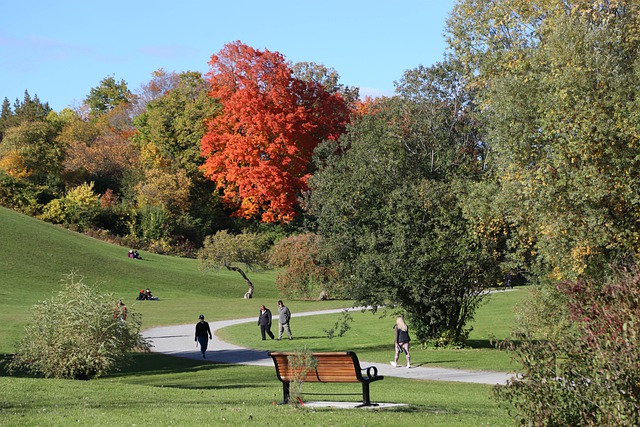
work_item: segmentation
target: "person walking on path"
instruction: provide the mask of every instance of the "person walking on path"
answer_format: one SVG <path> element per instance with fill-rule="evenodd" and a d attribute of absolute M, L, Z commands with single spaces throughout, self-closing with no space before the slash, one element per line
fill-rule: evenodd
<path fill-rule="evenodd" d="M 286 330 L 289 340 L 292 340 L 292 335 L 289 324 L 290 323 L 291 313 L 289 309 L 283 304 L 282 300 L 278 300 L 279 329 L 279 333 L 278 340 L 282 339 L 283 333 Z"/>
<path fill-rule="evenodd" d="M 271 331 L 272 318 L 272 314 L 270 310 L 263 305 L 261 305 L 258 321 L 260 328 L 262 340 L 266 340 L 266 334 L 272 339 L 274 339 L 274 335 Z"/>
<path fill-rule="evenodd" d="M 204 315 L 201 314 L 199 317 L 200 321 L 196 324 L 195 331 L 195 341 L 200 344 L 200 349 L 203 358 L 206 358 L 205 353 L 207 349 L 208 345 L 208 340 L 212 339 L 212 335 L 209 324 L 204 319 Z"/>
<path fill-rule="evenodd" d="M 407 326 L 402 316 L 398 316 L 396 320 L 394 327 L 395 340 L 395 354 L 394 361 L 389 362 L 393 367 L 397 367 L 398 357 L 399 359 L 399 353 L 402 352 L 406 354 L 406 368 L 411 368 L 410 362 L 410 358 L 409 345 L 410 339 Z"/>

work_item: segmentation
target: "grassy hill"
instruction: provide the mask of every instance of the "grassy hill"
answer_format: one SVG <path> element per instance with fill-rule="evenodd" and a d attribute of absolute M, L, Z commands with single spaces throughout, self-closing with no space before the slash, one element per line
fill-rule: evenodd
<path fill-rule="evenodd" d="M 143 253 L 141 261 L 127 258 L 128 249 L 91 238 L 0 207 L 0 352 L 12 352 L 15 341 L 27 320 L 32 306 L 39 301 L 48 299 L 61 288 L 61 280 L 73 270 L 82 275 L 86 284 L 98 284 L 100 291 L 113 293 L 115 298 L 123 298 L 130 308 L 143 313 L 144 327 L 195 322 L 199 313 L 204 313 L 210 320 L 255 316 L 261 303 L 274 307 L 279 295 L 274 283 L 275 272 L 248 273 L 256 288 L 253 300 L 246 300 L 242 298 L 247 289 L 245 282 L 237 273 L 224 270 L 204 272 L 199 271 L 197 260 Z M 134 301 L 141 288 L 150 288 L 160 301 Z M 303 311 L 311 303 L 301 301 L 288 304 L 297 311 Z M 344 302 L 333 301 L 325 304 L 327 308 L 344 306 Z"/>

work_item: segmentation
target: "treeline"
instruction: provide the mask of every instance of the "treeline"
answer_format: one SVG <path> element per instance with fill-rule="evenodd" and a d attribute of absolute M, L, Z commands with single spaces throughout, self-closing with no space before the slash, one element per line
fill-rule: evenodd
<path fill-rule="evenodd" d="M 57 113 L 26 91 L 23 101 L 17 100 L 13 106 L 5 98 L 0 124 L 2 139 L 0 143 L 0 203 L 33 216 L 80 231 L 94 234 L 129 247 L 142 248 L 162 253 L 192 255 L 205 236 L 219 229 L 233 227 L 233 220 L 225 213 L 215 192 L 215 186 L 197 171 L 203 160 L 199 157 L 199 143 L 205 129 L 205 119 L 213 115 L 218 102 L 207 96 L 208 85 L 199 73 L 168 73 L 160 70 L 134 95 L 123 82 L 108 76 L 92 90 L 79 110 L 65 109 Z"/>
<path fill-rule="evenodd" d="M 29 97 L 3 112 L 0 149 L 1 203 L 80 230 L 102 229 L 126 243 L 185 253 L 202 245 L 203 262 L 230 268 L 236 260 L 248 265 L 264 262 L 253 252 L 228 249 L 279 242 L 271 260 L 285 267 L 281 281 L 283 289 L 321 289 L 352 298 L 358 304 L 389 307 L 405 314 L 420 341 L 434 345 L 464 345 L 473 315 L 489 288 L 506 284 L 509 278 L 524 278 L 537 287 L 517 317 L 521 320 L 513 342 L 503 344 L 523 363 L 522 377 L 496 392 L 523 422 L 538 425 L 637 425 L 640 421 L 637 323 L 640 313 L 637 262 L 640 244 L 640 2 L 628 0 L 522 1 L 459 0 L 447 23 L 449 49 L 443 62 L 406 71 L 396 83 L 396 96 L 358 102 L 356 89 L 339 85 L 337 73 L 317 64 L 288 64 L 279 53 L 256 50 L 235 41 L 213 56 L 206 79 L 196 73 L 159 73 L 137 95 L 130 94 L 125 84 L 108 77 L 88 95 L 82 111 L 54 112 Z M 20 119 L 23 108 L 36 117 Z"/>

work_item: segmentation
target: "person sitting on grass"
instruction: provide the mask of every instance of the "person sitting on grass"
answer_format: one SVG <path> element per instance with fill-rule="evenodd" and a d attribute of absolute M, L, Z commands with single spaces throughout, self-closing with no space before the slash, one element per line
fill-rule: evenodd
<path fill-rule="evenodd" d="M 159 298 L 158 297 L 154 297 L 151 292 L 149 288 L 147 288 L 145 292 L 145 299 L 148 300 L 159 300 Z"/>

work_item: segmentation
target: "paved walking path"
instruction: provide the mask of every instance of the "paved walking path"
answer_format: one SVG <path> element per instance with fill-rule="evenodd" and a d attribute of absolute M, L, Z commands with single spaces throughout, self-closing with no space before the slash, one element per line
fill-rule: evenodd
<path fill-rule="evenodd" d="M 461 370 L 423 366 L 416 366 L 409 369 L 402 367 L 395 368 L 387 363 L 368 362 L 360 360 L 362 367 L 376 366 L 380 375 L 416 379 L 489 384 L 504 384 L 513 375 L 501 372 Z M 209 348 L 207 352 L 207 360 L 222 363 L 264 366 L 273 366 L 273 362 L 266 351 L 248 349 L 225 342 L 219 339 L 215 333 L 218 329 L 233 325 L 244 323 L 256 322 L 257 317 L 213 322 L 209 322 L 214 339 L 209 341 Z M 152 343 L 152 351 L 174 356 L 201 360 L 202 356 L 194 341 L 194 324 L 157 327 L 143 331 L 142 335 Z M 344 309 L 296 313 L 291 317 L 298 317 L 342 312 Z"/>

